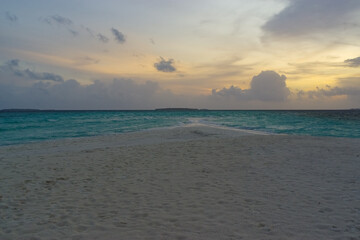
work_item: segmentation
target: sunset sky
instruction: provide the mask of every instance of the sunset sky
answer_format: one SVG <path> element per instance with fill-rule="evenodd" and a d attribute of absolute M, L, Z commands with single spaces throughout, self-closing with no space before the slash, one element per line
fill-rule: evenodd
<path fill-rule="evenodd" d="M 188 107 L 218 109 L 331 109 L 360 108 L 360 0 L 226 0 L 222 1 L 208 0 L 106 0 L 102 1 L 88 0 L 31 0 L 1 0 L 0 25 L 0 108 L 79 109 L 150 109 L 160 107 Z"/>

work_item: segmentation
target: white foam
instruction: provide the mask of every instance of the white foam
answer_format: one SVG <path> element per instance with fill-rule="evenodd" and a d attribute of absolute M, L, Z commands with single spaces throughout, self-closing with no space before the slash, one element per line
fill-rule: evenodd
<path fill-rule="evenodd" d="M 249 134 L 264 135 L 271 135 L 273 134 L 261 131 L 252 130 L 235 128 L 233 127 L 229 127 L 216 124 L 208 121 L 202 118 L 189 118 L 190 123 L 185 125 L 184 127 L 201 127 L 201 126 L 205 127 L 218 128 L 216 129 L 235 131 Z"/>

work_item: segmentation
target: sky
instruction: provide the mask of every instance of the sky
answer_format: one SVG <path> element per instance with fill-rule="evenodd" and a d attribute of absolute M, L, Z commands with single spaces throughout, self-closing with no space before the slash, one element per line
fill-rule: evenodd
<path fill-rule="evenodd" d="M 1 0 L 0 19 L 0 108 L 69 109 L 149 109 L 167 107 L 179 107 L 221 109 L 337 109 L 360 108 L 360 0 L 354 0 L 190 0 L 71 0 Z"/>

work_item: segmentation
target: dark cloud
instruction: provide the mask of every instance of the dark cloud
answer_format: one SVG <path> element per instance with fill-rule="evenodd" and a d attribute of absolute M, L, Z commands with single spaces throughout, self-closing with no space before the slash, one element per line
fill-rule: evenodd
<path fill-rule="evenodd" d="M 279 13 L 272 17 L 263 27 L 265 31 L 278 36 L 297 36 L 310 33 L 317 33 L 329 29 L 341 27 L 349 27 L 357 24 L 351 23 L 351 19 L 350 14 L 360 9 L 360 1 L 356 0 L 291 0 L 288 6 Z"/>
<path fill-rule="evenodd" d="M 57 24 L 66 26 L 70 26 L 74 23 L 73 22 L 71 19 L 58 15 L 52 15 L 54 16 L 49 16 L 41 20 L 44 20 L 42 21 L 50 25 Z"/>
<path fill-rule="evenodd" d="M 87 85 L 82 85 L 77 81 L 72 79 L 59 83 L 52 84 L 44 82 L 38 82 L 28 87 L 20 87 L 0 84 L 0 96 L 5 96 L 0 103 L 0 108 L 29 108 L 52 109 L 148 109 L 157 106 L 163 106 L 167 99 L 172 99 L 172 94 L 166 91 L 162 90 L 156 82 L 148 81 L 144 83 L 137 83 L 130 79 L 115 79 L 109 84 L 99 81 L 95 81 L 91 84 Z"/>
<path fill-rule="evenodd" d="M 16 15 L 9 12 L 6 12 L 5 16 L 8 21 L 13 22 L 15 22 L 19 19 L 18 18 Z"/>
<path fill-rule="evenodd" d="M 158 71 L 165 72 L 172 72 L 176 71 L 176 69 L 173 65 L 174 61 L 175 60 L 171 59 L 166 60 L 163 58 L 161 56 L 159 62 L 155 63 L 154 66 Z"/>
<path fill-rule="evenodd" d="M 105 43 L 109 42 L 109 38 L 108 38 L 104 35 L 100 33 L 98 34 L 97 35 L 97 39 L 102 42 Z"/>
<path fill-rule="evenodd" d="M 345 63 L 350 67 L 360 67 L 360 57 L 356 57 L 358 58 L 348 59 L 343 62 Z"/>
<path fill-rule="evenodd" d="M 33 71 L 27 68 L 28 69 L 21 69 L 20 66 L 20 60 L 16 59 L 8 61 L 5 65 L 0 66 L 0 71 L 1 75 L 0 76 L 5 75 L 3 76 L 9 77 L 13 76 L 30 80 L 45 80 L 59 82 L 64 82 L 64 80 L 62 76 L 56 74 L 45 72 L 39 72 Z"/>
<path fill-rule="evenodd" d="M 251 84 L 250 93 L 256 98 L 263 101 L 285 101 L 290 94 L 290 90 L 286 87 L 286 76 L 281 74 L 281 76 L 277 73 L 273 71 L 263 71 L 258 75 L 253 77 Z"/>
<path fill-rule="evenodd" d="M 31 71 L 32 70 L 22 68 L 22 61 L 15 59 L 0 65 L 0 109 L 5 108 L 29 108 L 52 109 L 147 109 L 172 106 L 180 107 L 185 105 L 186 100 L 173 94 L 168 90 L 162 89 L 157 82 L 151 81 L 144 81 L 139 83 L 131 79 L 117 78 L 112 81 L 103 81 L 97 80 L 90 84 L 84 85 L 73 79 L 65 80 L 60 76 L 52 73 Z M 85 59 L 93 61 L 90 57 Z"/>
<path fill-rule="evenodd" d="M 233 86 L 219 90 L 213 89 L 212 92 L 212 96 L 225 97 L 235 98 L 239 100 L 249 101 L 250 100 L 271 101 L 278 102 L 287 100 L 288 96 L 290 95 L 290 91 L 286 85 L 286 76 L 282 75 L 281 76 L 277 73 L 273 71 L 263 71 L 258 75 L 253 77 L 250 88 L 248 89 L 243 89 Z"/>
<path fill-rule="evenodd" d="M 111 32 L 112 32 L 114 36 L 116 41 L 121 44 L 125 43 L 126 39 L 124 34 L 116 29 L 115 28 L 111 28 Z"/>

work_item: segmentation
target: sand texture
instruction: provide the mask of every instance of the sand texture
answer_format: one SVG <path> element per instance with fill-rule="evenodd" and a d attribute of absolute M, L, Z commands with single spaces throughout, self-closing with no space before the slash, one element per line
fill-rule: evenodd
<path fill-rule="evenodd" d="M 256 135 L 243 132 L 199 126 L 194 126 L 100 137 L 61 140 L 1 147 L 0 152 L 0 240 L 15 239 L 106 239 L 219 239 L 360 239 L 360 139 L 275 135 Z"/>

